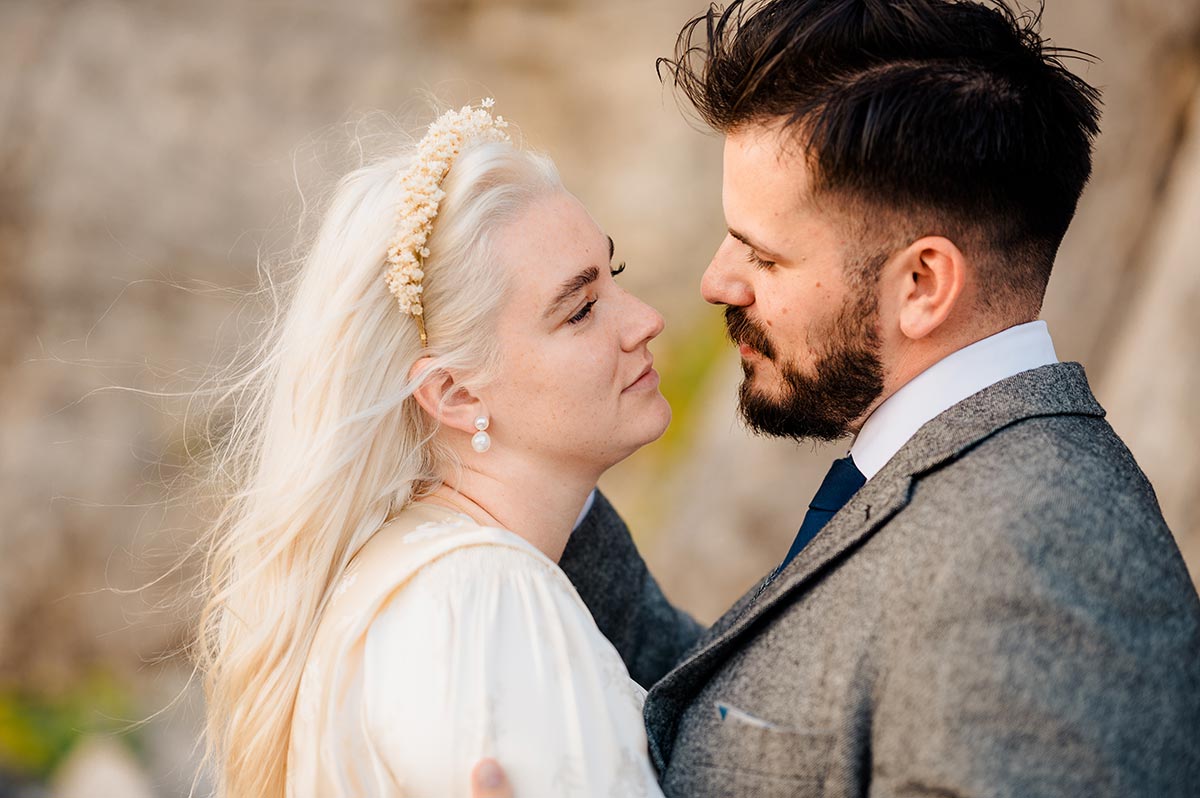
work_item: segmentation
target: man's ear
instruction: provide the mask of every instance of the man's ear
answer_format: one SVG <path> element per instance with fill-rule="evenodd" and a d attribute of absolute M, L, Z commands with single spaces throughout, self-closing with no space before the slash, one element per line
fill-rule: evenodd
<path fill-rule="evenodd" d="M 483 406 L 479 398 L 458 383 L 452 373 L 442 370 L 427 375 L 414 394 L 415 399 L 424 412 L 441 425 L 472 434 L 476 432 L 474 421 L 480 415 Z M 424 357 L 417 360 L 410 369 L 410 379 L 415 379 L 432 366 L 433 357 Z"/>
<path fill-rule="evenodd" d="M 965 256 L 951 240 L 940 236 L 927 236 L 913 242 L 900 254 L 895 267 L 900 273 L 898 319 L 901 332 L 909 339 L 921 339 L 938 329 L 952 313 L 962 296 L 967 281 L 967 265 Z"/>

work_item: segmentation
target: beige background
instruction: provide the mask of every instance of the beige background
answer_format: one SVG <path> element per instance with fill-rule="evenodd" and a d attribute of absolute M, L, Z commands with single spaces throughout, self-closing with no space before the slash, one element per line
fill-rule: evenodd
<path fill-rule="evenodd" d="M 182 795 L 199 706 L 174 650 L 187 634 L 186 615 L 153 608 L 168 591 L 119 594 L 154 578 L 194 537 L 198 513 L 163 504 L 194 429 L 179 421 L 181 403 L 104 389 L 183 390 L 249 328 L 250 317 L 236 315 L 236 290 L 253 286 L 256 260 L 284 253 L 300 201 L 296 186 L 326 183 L 352 153 L 352 134 L 379 129 L 373 109 L 410 119 L 426 110 L 416 92 L 430 89 L 451 104 L 491 94 L 531 142 L 557 158 L 565 179 L 616 241 L 627 285 L 663 310 L 669 328 L 655 351 L 677 419 L 668 435 L 605 478 L 671 597 L 710 620 L 781 557 L 830 458 L 845 447 L 818 450 L 748 437 L 733 419 L 736 359 L 720 339 L 719 312 L 699 300 L 698 279 L 721 235 L 719 140 L 690 127 L 654 75 L 654 57 L 668 54 L 680 24 L 703 6 L 695 0 L 534 0 L 128 1 L 4 0 L 0 19 L 0 795 L 91 794 Z M 1102 62 L 1077 68 L 1104 91 L 1106 107 L 1094 178 L 1057 264 L 1045 312 L 1061 358 L 1083 361 L 1103 405 L 1149 475 L 1193 573 L 1200 574 L 1200 405 L 1200 262 L 1200 5 L 1193 0 L 1050 0 L 1044 24 L 1055 43 L 1094 52 Z M 131 735 L 92 736 L 160 708 L 182 688 L 182 702 Z"/>

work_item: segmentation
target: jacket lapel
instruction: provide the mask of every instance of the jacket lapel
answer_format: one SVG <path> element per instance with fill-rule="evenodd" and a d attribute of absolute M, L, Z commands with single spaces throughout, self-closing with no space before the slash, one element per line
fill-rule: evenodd
<path fill-rule="evenodd" d="M 1028 418 L 1058 415 L 1089 415 L 1101 417 L 1105 414 L 1091 393 L 1082 366 L 1076 363 L 1059 363 L 1028 371 L 997 383 L 950 408 L 922 427 L 878 474 L 866 484 L 791 563 L 773 579 L 764 580 L 752 590 L 750 601 L 742 601 L 730 612 L 737 617 L 724 617 L 712 627 L 716 631 L 697 645 L 689 656 L 649 690 L 645 707 L 651 754 L 660 773 L 665 771 L 680 716 L 690 700 L 745 634 L 774 607 L 796 599 L 813 580 L 834 567 L 908 504 L 914 480 L 957 457 L 1000 430 Z"/>

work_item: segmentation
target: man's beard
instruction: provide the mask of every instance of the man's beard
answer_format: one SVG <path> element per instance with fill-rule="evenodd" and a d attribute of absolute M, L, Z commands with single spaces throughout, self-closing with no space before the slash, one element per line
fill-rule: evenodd
<path fill-rule="evenodd" d="M 725 311 L 728 334 L 736 344 L 745 344 L 776 364 L 782 378 L 779 397 L 769 397 L 753 386 L 754 364 L 743 360 L 744 379 L 739 389 L 739 411 L 748 427 L 758 434 L 804 440 L 835 441 L 851 433 L 851 424 L 863 415 L 883 392 L 883 368 L 879 353 L 880 343 L 876 329 L 878 302 L 871 287 L 864 286 L 849 298 L 822 341 L 818 342 L 813 374 L 804 373 L 796 365 L 781 358 L 765 331 L 750 319 L 744 308 L 729 306 Z"/>

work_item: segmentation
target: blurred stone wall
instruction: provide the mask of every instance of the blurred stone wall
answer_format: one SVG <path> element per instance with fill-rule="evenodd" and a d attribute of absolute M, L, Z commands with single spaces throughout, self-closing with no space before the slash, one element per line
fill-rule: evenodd
<path fill-rule="evenodd" d="M 8 694 L 61 697 L 94 679 L 126 686 L 125 717 L 141 717 L 163 705 L 187 680 L 178 658 L 155 663 L 187 637 L 182 613 L 155 611 L 154 602 L 170 590 L 120 594 L 154 577 L 195 538 L 196 514 L 162 504 L 192 434 L 175 403 L 108 387 L 182 391 L 247 328 L 229 289 L 253 286 L 257 260 L 284 253 L 301 199 L 295 188 L 328 182 L 353 155 L 353 135 L 379 129 L 375 108 L 417 122 L 429 117 L 417 92 L 430 89 L 450 105 L 489 94 L 532 143 L 555 156 L 567 182 L 616 241 L 628 286 L 664 311 L 669 327 L 655 350 L 677 418 L 670 433 L 607 476 L 604 485 L 624 509 L 669 595 L 709 621 L 781 557 L 824 470 L 844 447 L 813 448 L 749 438 L 733 419 L 737 359 L 721 341 L 719 314 L 699 300 L 698 277 L 722 235 L 719 140 L 691 129 L 655 77 L 653 59 L 669 52 L 680 23 L 703 6 L 694 0 L 586 2 L 582 0 L 361 0 L 342 3 L 265 0 L 6 0 L 0 4 L 0 705 Z M 1194 574 L 1200 574 L 1200 453 L 1196 452 L 1200 357 L 1200 6 L 1193 0 L 1050 0 L 1044 23 L 1055 43 L 1090 51 L 1103 60 L 1081 72 L 1105 91 L 1106 110 L 1093 179 L 1060 257 L 1045 310 L 1062 359 L 1082 360 L 1113 423 L 1148 472 Z M 192 688 L 180 710 L 154 721 L 137 754 L 155 795 L 185 794 L 196 707 Z M 37 761 L 55 763 L 66 743 L 50 742 Z M 0 796 L 14 768 L 0 753 Z M 60 781 L 88 768 L 62 766 Z"/>

